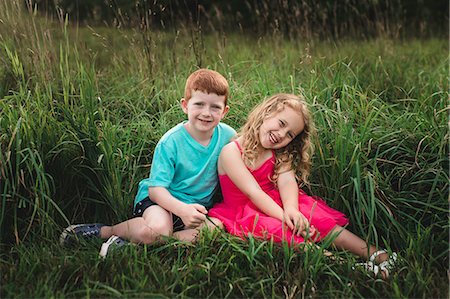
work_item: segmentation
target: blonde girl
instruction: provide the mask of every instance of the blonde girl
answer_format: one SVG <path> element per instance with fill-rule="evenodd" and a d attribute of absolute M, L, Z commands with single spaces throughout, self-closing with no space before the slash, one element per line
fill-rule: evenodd
<path fill-rule="evenodd" d="M 218 173 L 224 200 L 212 208 L 207 214 L 220 220 L 227 231 L 234 235 L 242 237 L 251 234 L 257 238 L 271 239 L 277 242 L 285 241 L 291 244 L 298 244 L 307 241 L 319 241 L 330 234 L 334 235 L 333 244 L 339 248 L 347 250 L 369 261 L 361 264 L 369 270 L 387 277 L 396 259 L 395 252 L 390 258 L 386 250 L 379 250 L 373 245 L 368 246 L 364 240 L 344 228 L 348 224 L 348 220 L 343 213 L 331 208 L 321 198 L 308 196 L 299 186 L 308 183 L 311 166 L 312 146 L 311 139 L 314 129 L 312 118 L 306 103 L 301 97 L 291 94 L 276 94 L 258 105 L 250 114 L 237 139 L 225 146 L 220 154 L 218 162 Z"/>

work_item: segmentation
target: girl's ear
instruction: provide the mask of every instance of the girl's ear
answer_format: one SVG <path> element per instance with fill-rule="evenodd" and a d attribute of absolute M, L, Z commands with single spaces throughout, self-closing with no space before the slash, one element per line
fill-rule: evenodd
<path fill-rule="evenodd" d="M 187 114 L 187 107 L 188 101 L 184 98 L 183 97 L 180 101 L 180 104 L 182 108 L 183 112 Z"/>

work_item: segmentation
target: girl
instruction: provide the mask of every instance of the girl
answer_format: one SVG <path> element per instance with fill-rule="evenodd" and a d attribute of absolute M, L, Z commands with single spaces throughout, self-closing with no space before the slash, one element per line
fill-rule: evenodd
<path fill-rule="evenodd" d="M 310 197 L 298 187 L 297 179 L 306 185 L 311 166 L 313 123 L 305 101 L 297 96 L 290 94 L 277 94 L 267 99 L 252 111 L 236 140 L 226 145 L 221 152 L 218 162 L 218 173 L 224 200 L 212 208 L 208 214 L 222 221 L 227 231 L 241 237 L 251 234 L 257 238 L 272 239 L 276 242 L 302 243 L 306 240 L 319 241 L 331 233 L 335 236 L 333 243 L 339 248 L 347 250 L 369 261 L 360 265 L 375 273 L 387 277 L 396 259 L 395 252 L 390 258 L 385 250 L 377 251 L 375 246 L 367 246 L 366 242 L 343 227 L 349 223 L 344 214 L 329 207 L 324 201 L 317 197 Z"/>

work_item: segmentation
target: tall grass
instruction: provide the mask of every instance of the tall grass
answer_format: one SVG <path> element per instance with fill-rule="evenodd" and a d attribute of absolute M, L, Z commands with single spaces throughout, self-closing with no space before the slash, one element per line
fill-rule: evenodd
<path fill-rule="evenodd" d="M 113 297 L 117 296 L 248 297 L 447 297 L 448 233 L 448 44 L 442 39 L 410 40 L 377 39 L 363 41 L 325 42 L 314 39 L 285 40 L 276 36 L 251 37 L 220 33 L 204 35 L 182 28 L 176 33 L 105 28 L 73 27 L 63 18 L 55 23 L 23 10 L 15 1 L 0 3 L 0 58 L 0 199 L 2 297 Z M 245 243 L 224 233 L 204 234 L 196 245 L 183 244 L 172 240 L 163 245 L 133 247 L 111 259 L 97 260 L 98 242 L 70 251 L 57 246 L 58 233 L 69 223 L 95 221 L 113 223 L 129 218 L 138 181 L 148 175 L 154 146 L 164 132 L 185 118 L 178 106 L 187 76 L 200 65 L 214 69 L 225 75 L 231 86 L 230 112 L 224 121 L 236 128 L 242 125 L 249 111 L 266 96 L 278 92 L 303 93 L 310 104 L 318 131 L 311 188 L 307 192 L 321 196 L 332 206 L 346 213 L 351 220 L 350 229 L 369 241 L 399 252 L 402 259 L 390 282 L 382 282 L 363 272 L 350 269 L 356 258 L 342 252 L 335 254 L 345 262 L 325 257 L 322 252 L 329 244 L 303 251 L 249 238 Z"/>

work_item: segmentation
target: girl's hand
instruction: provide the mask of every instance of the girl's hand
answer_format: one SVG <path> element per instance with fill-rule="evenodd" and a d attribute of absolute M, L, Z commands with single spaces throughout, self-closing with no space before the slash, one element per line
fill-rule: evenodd
<path fill-rule="evenodd" d="M 308 220 L 298 209 L 292 208 L 286 208 L 284 211 L 284 219 L 289 228 L 292 230 L 294 235 L 306 237 L 312 237 L 316 233 L 316 229 L 312 226 L 310 224 Z"/>

